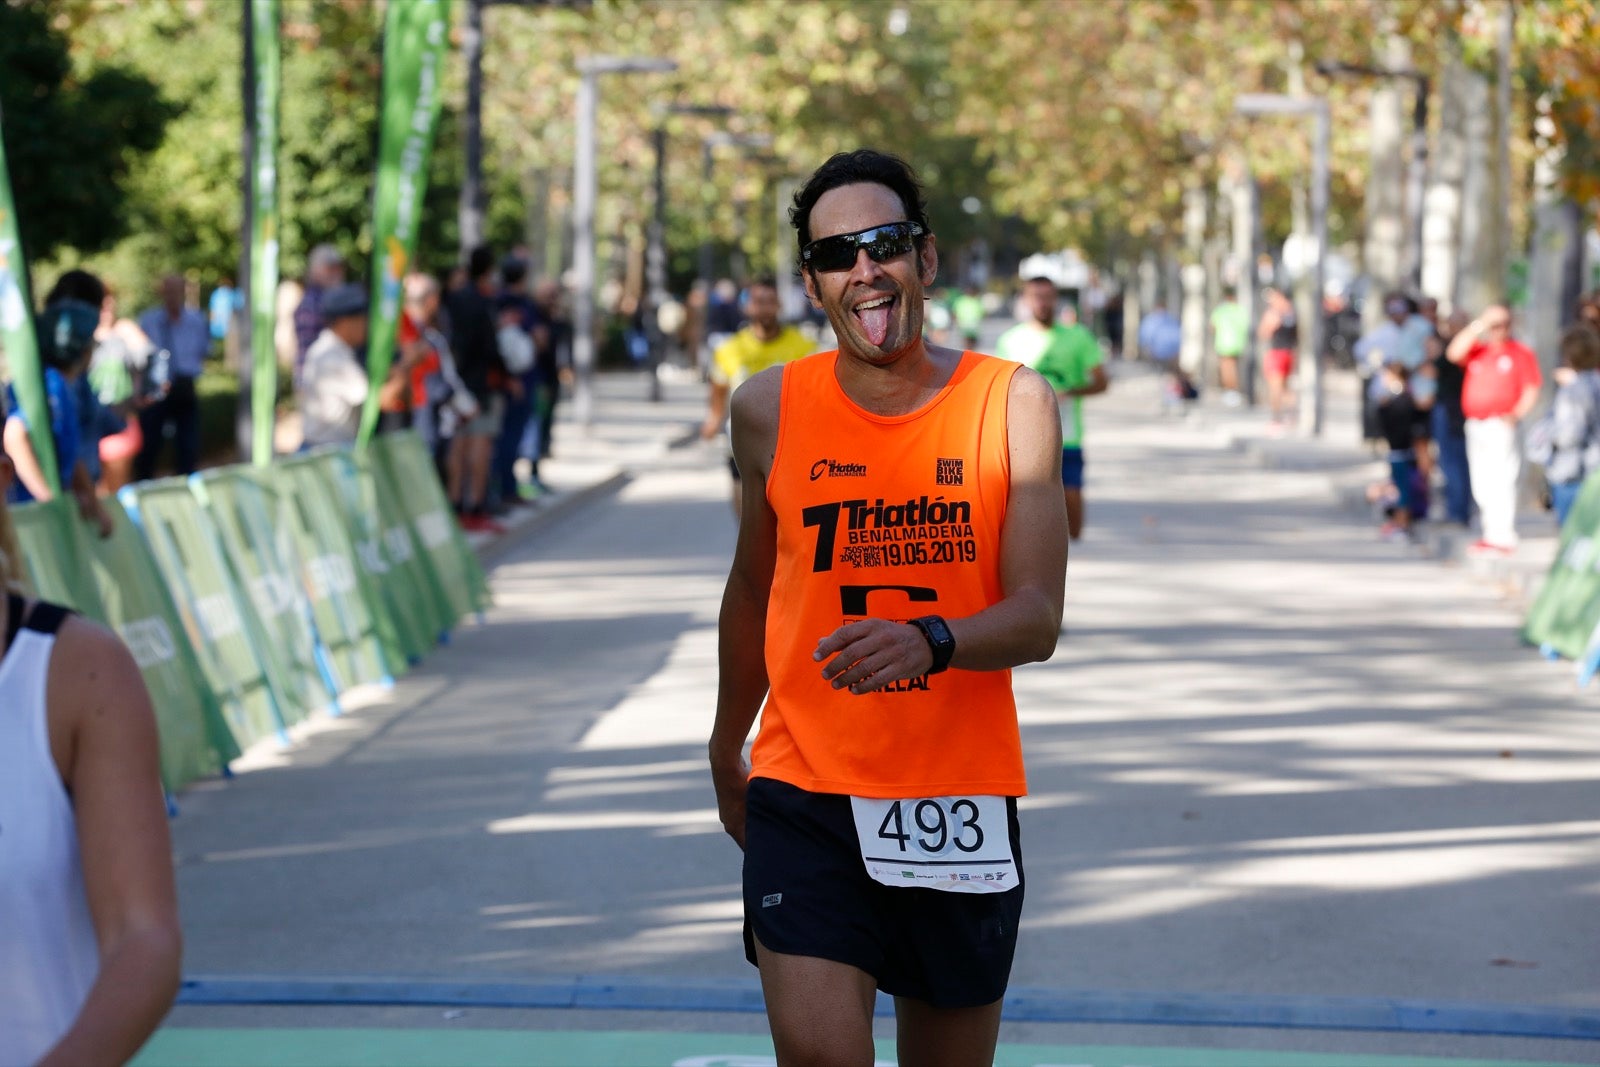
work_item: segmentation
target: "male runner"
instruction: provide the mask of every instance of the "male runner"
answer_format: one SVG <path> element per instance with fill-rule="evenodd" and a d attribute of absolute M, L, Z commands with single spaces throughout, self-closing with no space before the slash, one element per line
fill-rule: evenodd
<path fill-rule="evenodd" d="M 751 281 L 747 289 L 746 314 L 750 323 L 715 350 L 710 370 L 710 386 L 707 415 L 701 427 L 701 437 L 709 441 L 722 431 L 727 420 L 728 403 L 731 393 L 757 372 L 809 354 L 815 346 L 797 328 L 782 325 L 779 318 L 781 307 L 776 281 L 769 276 Z M 740 505 L 740 476 L 738 467 L 730 455 L 729 464 L 733 479 L 733 504 L 736 516 Z"/>
<path fill-rule="evenodd" d="M 1075 321 L 1069 324 L 1058 321 L 1056 311 L 1057 289 L 1048 277 L 1034 277 L 1025 283 L 1023 296 L 1029 319 L 1008 329 L 997 341 L 996 354 L 1037 370 L 1056 391 L 1063 432 L 1061 474 L 1071 540 L 1081 538 L 1084 522 L 1084 473 L 1082 397 L 1106 392 L 1109 383 L 1098 341 L 1090 331 Z"/>
<path fill-rule="evenodd" d="M 1008 668 L 1052 655 L 1061 620 L 1068 537 L 1059 479 L 1059 426 L 1054 393 L 1038 374 L 1009 361 L 928 345 L 922 336 L 923 294 L 939 266 L 921 190 L 905 162 L 865 149 L 832 157 L 795 196 L 793 211 L 807 296 L 827 315 L 841 346 L 755 375 L 732 399 L 733 442 L 743 481 L 739 538 L 720 614 L 720 692 L 709 754 L 722 824 L 744 851 L 745 950 L 760 972 L 779 1064 L 871 1065 L 874 990 L 895 996 L 902 1064 L 986 1064 L 992 1061 L 1024 889 L 1015 799 L 1027 790 Z M 759 709 L 763 722 L 747 764 L 742 747 Z"/>

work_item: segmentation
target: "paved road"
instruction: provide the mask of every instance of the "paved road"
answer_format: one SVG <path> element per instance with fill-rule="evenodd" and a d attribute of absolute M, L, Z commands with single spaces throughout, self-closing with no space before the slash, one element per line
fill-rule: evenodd
<path fill-rule="evenodd" d="M 1125 995 L 1179 992 L 1258 1009 L 1272 997 L 1393 998 L 1593 1011 L 1600 1008 L 1600 813 L 1594 700 L 1577 701 L 1569 678 L 1515 643 L 1515 618 L 1491 586 L 1375 539 L 1369 523 L 1336 505 L 1329 483 L 1355 469 L 1262 469 L 1218 434 L 1157 416 L 1153 381 L 1132 375 L 1092 407 L 1088 533 L 1070 563 L 1066 633 L 1054 660 L 1015 672 L 1033 790 L 1024 807 L 1030 901 L 1013 986 Z M 496 607 L 374 705 L 344 718 L 263 769 L 191 790 L 175 827 L 191 975 L 353 975 L 562 982 L 574 975 L 628 976 L 658 987 L 753 978 L 739 951 L 738 852 L 719 832 L 702 756 L 715 692 L 715 614 L 734 534 L 720 454 L 693 445 L 657 457 L 633 453 L 634 479 L 505 552 L 493 572 Z M 1379 1053 L 1593 1062 L 1595 1042 L 1355 1033 L 1011 1022 L 1002 1040 L 1081 1052 L 1089 1044 L 1241 1049 L 1337 1053 L 1373 1063 Z M 346 1007 L 180 1007 L 158 1051 L 177 1063 L 181 1028 L 349 1026 L 761 1032 L 759 1016 L 689 1012 L 470 1011 Z M 694 417 L 696 391 L 676 387 L 664 412 Z"/>

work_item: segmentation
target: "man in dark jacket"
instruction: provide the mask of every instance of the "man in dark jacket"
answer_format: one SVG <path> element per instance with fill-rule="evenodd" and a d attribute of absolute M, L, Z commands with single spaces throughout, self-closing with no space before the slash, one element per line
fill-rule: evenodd
<path fill-rule="evenodd" d="M 467 265 L 467 281 L 446 295 L 445 302 L 451 326 L 450 342 L 458 373 L 476 405 L 478 413 L 462 427 L 453 440 L 448 465 L 448 490 L 465 529 L 498 531 L 498 525 L 487 514 L 487 492 L 494 445 L 500 431 L 506 389 L 517 385 L 507 380 L 496 340 L 494 258 L 490 249 L 480 246 L 471 252 Z"/>

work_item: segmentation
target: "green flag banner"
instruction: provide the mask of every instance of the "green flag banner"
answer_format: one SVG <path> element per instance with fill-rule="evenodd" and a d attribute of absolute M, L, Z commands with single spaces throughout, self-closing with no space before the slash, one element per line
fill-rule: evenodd
<path fill-rule="evenodd" d="M 252 424 L 252 461 L 257 466 L 269 466 L 273 454 L 277 369 L 274 335 L 277 284 L 279 280 L 277 161 L 280 71 L 279 0 L 250 0 L 253 36 L 255 133 L 252 143 L 253 221 L 251 239 L 250 300 L 252 353 L 240 357 L 253 359 L 251 386 Z"/>
<path fill-rule="evenodd" d="M 367 365 L 370 387 L 362 418 L 359 440 L 364 446 L 375 431 L 379 414 L 379 392 L 391 364 L 401 304 L 401 283 L 415 250 L 427 172 L 441 101 L 441 79 L 448 46 L 448 0 L 409 0 L 388 5 L 385 24 L 379 152 L 374 201 L 372 288 Z"/>
<path fill-rule="evenodd" d="M 1524 640 L 1573 659 L 1584 657 L 1600 619 L 1600 472 L 1586 480 L 1562 530 L 1560 548 L 1526 620 L 1523 632 Z"/>
<path fill-rule="evenodd" d="M 6 372 L 13 384 L 18 404 L 29 428 L 33 449 L 45 479 L 55 493 L 59 494 L 61 485 L 34 326 L 26 268 L 21 246 L 3 141 L 0 136 L 0 346 L 4 349 Z"/>

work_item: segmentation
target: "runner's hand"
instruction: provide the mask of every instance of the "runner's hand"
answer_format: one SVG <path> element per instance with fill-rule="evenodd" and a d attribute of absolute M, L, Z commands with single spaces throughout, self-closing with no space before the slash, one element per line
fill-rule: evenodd
<path fill-rule="evenodd" d="M 865 619 L 839 628 L 819 642 L 813 655 L 814 660 L 826 661 L 821 674 L 836 689 L 848 687 L 852 693 L 861 694 L 876 691 L 893 682 L 926 674 L 933 667 L 933 653 L 927 641 L 916 627 L 883 619 Z"/>
<path fill-rule="evenodd" d="M 717 797 L 719 817 L 725 831 L 743 851 L 745 844 L 746 804 L 750 766 L 741 753 L 736 763 L 728 764 L 712 760 L 712 777 Z"/>

